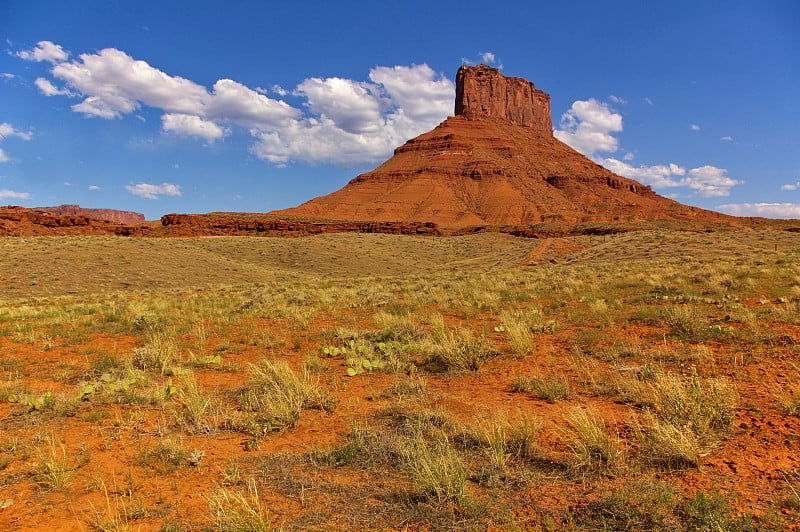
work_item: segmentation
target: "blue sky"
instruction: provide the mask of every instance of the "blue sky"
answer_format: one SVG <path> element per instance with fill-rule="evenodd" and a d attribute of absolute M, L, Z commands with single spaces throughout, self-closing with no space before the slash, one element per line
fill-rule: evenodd
<path fill-rule="evenodd" d="M 84 1 L 3 0 L 0 13 L 0 203 L 33 207 L 68 203 L 143 212 L 149 220 L 170 212 L 267 211 L 291 206 L 332 191 L 388 158 L 399 143 L 431 129 L 453 111 L 454 77 L 459 65 L 486 62 L 510 76 L 525 77 L 550 94 L 555 135 L 614 171 L 653 186 L 656 191 L 685 203 L 735 214 L 800 218 L 800 4 L 796 0 L 710 1 L 435 2 L 427 1 L 336 2 Z"/>

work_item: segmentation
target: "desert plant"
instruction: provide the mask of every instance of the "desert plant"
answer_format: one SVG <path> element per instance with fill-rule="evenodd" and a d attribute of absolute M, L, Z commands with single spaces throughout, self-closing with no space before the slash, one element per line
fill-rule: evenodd
<path fill-rule="evenodd" d="M 66 488 L 70 484 L 73 474 L 78 467 L 70 463 L 63 444 L 56 445 L 51 437 L 49 444 L 43 448 L 39 448 L 36 452 L 39 462 L 34 471 L 33 476 L 34 481 L 42 487 L 48 490 L 57 490 Z"/>
<path fill-rule="evenodd" d="M 692 340 L 701 340 L 709 331 L 707 318 L 701 314 L 697 307 L 690 305 L 676 305 L 668 308 L 664 315 L 664 321 L 666 326 L 674 335 Z"/>
<path fill-rule="evenodd" d="M 614 471 L 620 468 L 624 462 L 625 457 L 619 438 L 609 432 L 606 424 L 597 413 L 577 406 L 567 415 L 566 420 L 570 427 L 567 443 L 576 460 L 575 466 L 580 469 L 599 471 Z"/>
<path fill-rule="evenodd" d="M 250 365 L 248 381 L 238 390 L 238 397 L 244 409 L 255 414 L 256 431 L 262 433 L 284 430 L 293 426 L 298 421 L 302 410 L 311 408 L 330 411 L 335 407 L 335 401 L 311 380 L 307 372 L 297 373 L 284 361 L 263 359 L 259 363 Z"/>
<path fill-rule="evenodd" d="M 281 528 L 259 495 L 255 480 L 250 480 L 247 484 L 247 492 L 222 488 L 218 489 L 208 498 L 214 529 L 223 532 L 265 532 Z"/>
<path fill-rule="evenodd" d="M 414 485 L 421 495 L 431 498 L 444 503 L 462 503 L 466 497 L 466 482 L 469 469 L 449 438 L 443 434 L 432 440 L 426 437 L 422 431 L 416 431 L 402 449 L 402 454 L 404 462 Z"/>
<path fill-rule="evenodd" d="M 434 329 L 431 340 L 423 348 L 428 354 L 426 365 L 436 371 L 476 371 L 489 359 L 499 354 L 494 348 L 489 345 L 483 336 L 475 338 L 471 330 L 463 328 L 446 328 L 440 315 L 434 319 Z"/>
<path fill-rule="evenodd" d="M 169 474 L 185 463 L 186 453 L 180 442 L 170 439 L 164 439 L 152 448 L 143 450 L 138 457 L 140 463 L 151 468 L 160 474 Z"/>
<path fill-rule="evenodd" d="M 572 394 L 570 386 L 566 379 L 549 375 L 545 377 L 517 377 L 512 385 L 512 391 L 522 393 L 528 393 L 540 399 L 553 403 L 560 400 L 568 399 Z"/>
<path fill-rule="evenodd" d="M 180 407 L 179 416 L 180 420 L 190 426 L 195 430 L 201 432 L 208 432 L 212 427 L 208 422 L 208 417 L 214 406 L 215 400 L 213 394 L 200 388 L 196 380 L 192 374 L 188 374 L 181 377 L 175 393 L 175 399 Z"/>
<path fill-rule="evenodd" d="M 633 426 L 634 432 L 639 448 L 639 455 L 645 462 L 669 468 L 697 467 L 703 449 L 697 435 L 686 427 L 677 426 L 671 423 L 663 421 L 650 412 L 645 412 L 644 422 L 635 422 Z"/>
<path fill-rule="evenodd" d="M 660 419 L 677 427 L 686 428 L 694 433 L 703 444 L 714 443 L 730 431 L 733 423 L 737 398 L 736 390 L 728 380 L 723 377 L 704 379 L 694 373 L 684 377 L 668 372 L 657 374 L 650 386 L 650 402 L 648 406 Z"/>

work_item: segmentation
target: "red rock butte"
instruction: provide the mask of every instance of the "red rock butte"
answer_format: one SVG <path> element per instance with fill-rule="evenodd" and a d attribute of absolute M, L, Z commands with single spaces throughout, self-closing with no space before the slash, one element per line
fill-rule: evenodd
<path fill-rule="evenodd" d="M 297 207 L 271 212 L 274 216 L 335 220 L 397 222 L 432 222 L 449 229 L 486 225 L 525 225 L 551 221 L 568 222 L 676 220 L 716 221 L 731 220 L 729 216 L 684 205 L 656 194 L 650 187 L 614 174 L 553 137 L 548 95 L 523 78 L 504 77 L 496 68 L 480 65 L 460 67 L 456 77 L 455 116 L 448 118 L 433 130 L 408 141 L 396 149 L 393 157 L 372 171 L 359 175 L 338 191 L 311 200 Z"/>

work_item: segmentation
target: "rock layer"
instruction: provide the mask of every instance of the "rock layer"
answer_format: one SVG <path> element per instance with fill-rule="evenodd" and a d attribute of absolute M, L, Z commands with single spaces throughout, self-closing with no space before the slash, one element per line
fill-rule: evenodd
<path fill-rule="evenodd" d="M 410 140 L 395 150 L 394 156 L 373 171 L 358 176 L 340 190 L 290 209 L 272 212 L 275 216 L 343 220 L 398 221 L 420 220 L 434 222 L 449 232 L 470 226 L 514 226 L 551 222 L 568 223 L 672 219 L 732 220 L 729 216 L 684 205 L 656 194 L 650 187 L 618 175 L 602 167 L 552 136 L 549 108 L 549 96 L 522 78 L 506 78 L 495 69 L 482 65 L 477 67 L 461 67 L 457 75 L 456 116 L 447 119 L 433 130 Z"/>
<path fill-rule="evenodd" d="M 543 134 L 552 135 L 552 126 L 550 112 L 550 96 L 535 87 L 534 83 L 521 78 L 503 76 L 497 69 L 484 65 L 473 66 L 463 66 L 457 71 L 456 84 L 455 115 L 469 119 L 484 118 L 498 118 L 508 120 L 517 125 L 534 129 Z"/>
<path fill-rule="evenodd" d="M 144 222 L 146 217 L 143 214 L 135 212 L 110 209 L 99 209 L 83 208 L 78 205 L 67 204 L 54 207 L 41 207 L 36 210 L 47 211 L 59 215 L 76 215 L 115 222 L 128 224 Z"/>

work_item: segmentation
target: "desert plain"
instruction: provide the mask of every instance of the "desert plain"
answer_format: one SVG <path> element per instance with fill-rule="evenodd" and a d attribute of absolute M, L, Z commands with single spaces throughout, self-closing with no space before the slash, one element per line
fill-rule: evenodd
<path fill-rule="evenodd" d="M 4 530 L 231 530 L 800 530 L 800 233 L 770 228 L 696 231 L 660 229 L 528 239 L 494 232 L 452 237 L 338 233 L 292 238 L 248 237 L 141 238 L 80 236 L 0 237 L 0 526 Z"/>

